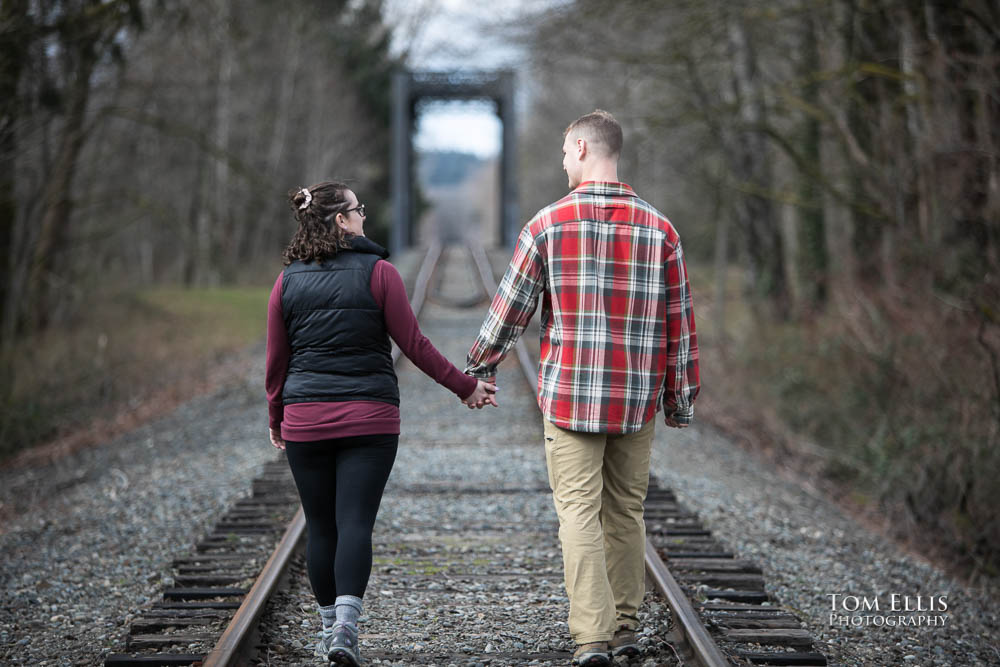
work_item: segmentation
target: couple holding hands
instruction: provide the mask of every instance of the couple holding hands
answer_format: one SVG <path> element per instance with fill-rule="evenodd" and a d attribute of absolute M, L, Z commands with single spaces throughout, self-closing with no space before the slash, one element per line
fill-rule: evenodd
<path fill-rule="evenodd" d="M 572 665 L 609 665 L 614 657 L 639 655 L 635 634 L 644 588 L 644 505 L 656 413 L 662 409 L 667 427 L 688 426 L 699 389 L 698 350 L 690 289 L 679 235 L 667 218 L 618 180 L 617 165 L 622 146 L 622 128 L 610 114 L 597 109 L 568 125 L 561 150 L 571 193 L 538 212 L 521 230 L 512 259 L 468 357 L 464 373 L 442 356 L 420 331 L 398 272 L 386 259 L 388 252 L 364 236 L 365 207 L 344 183 L 328 182 L 294 191 L 290 198 L 299 227 L 282 255 L 286 266 L 275 282 L 268 306 L 266 377 L 271 443 L 285 452 L 300 495 L 308 530 L 307 569 L 324 627 L 316 652 L 335 664 L 359 665 L 358 620 L 372 564 L 371 536 L 381 497 L 396 455 L 400 429 L 399 394 L 391 356 L 390 336 L 414 364 L 473 408 L 495 405 L 496 367 L 523 332 L 541 297 L 542 315 L 538 402 L 543 415 L 546 463 L 558 519 L 569 610 L 568 628 L 577 646 Z"/>

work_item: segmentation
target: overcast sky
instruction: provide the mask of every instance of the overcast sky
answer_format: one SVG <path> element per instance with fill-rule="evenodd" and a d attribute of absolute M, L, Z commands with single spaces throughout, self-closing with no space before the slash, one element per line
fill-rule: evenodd
<path fill-rule="evenodd" d="M 523 61 L 524 55 L 517 47 L 510 45 L 495 25 L 552 4 L 553 0 L 492 0 L 488 3 L 459 0 L 388 0 L 385 5 L 386 21 L 394 27 L 394 49 L 397 53 L 408 52 L 408 65 L 415 69 L 489 69 L 507 67 L 516 69 Z M 501 125 L 495 113 L 484 103 L 456 102 L 429 103 L 418 118 L 415 146 L 420 150 L 458 150 L 484 156 L 498 154 L 501 140 Z"/>

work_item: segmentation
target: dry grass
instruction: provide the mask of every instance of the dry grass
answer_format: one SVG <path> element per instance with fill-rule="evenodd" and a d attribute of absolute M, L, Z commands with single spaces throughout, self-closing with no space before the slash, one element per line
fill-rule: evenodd
<path fill-rule="evenodd" d="M 699 418 L 709 420 L 776 463 L 797 470 L 854 513 L 925 556 L 930 556 L 967 580 L 1000 575 L 1000 523 L 995 500 L 996 480 L 1000 475 L 1000 428 L 997 392 L 988 348 L 1000 352 L 1000 326 L 981 326 L 976 312 L 929 294 L 876 288 L 805 322 L 776 323 L 754 315 L 754 303 L 740 297 L 739 276 L 732 276 L 727 290 L 725 335 L 717 329 L 707 275 L 693 270 L 704 391 L 699 400 Z"/>
<path fill-rule="evenodd" d="M 6 378 L 0 422 L 0 459 L 7 460 L 25 450 L 49 442 L 48 455 L 107 437 L 166 411 L 178 402 L 214 385 L 220 378 L 220 370 L 249 344 L 264 337 L 268 288 L 219 288 L 201 289 L 159 288 L 98 297 L 68 323 L 17 343 L 3 363 Z"/>

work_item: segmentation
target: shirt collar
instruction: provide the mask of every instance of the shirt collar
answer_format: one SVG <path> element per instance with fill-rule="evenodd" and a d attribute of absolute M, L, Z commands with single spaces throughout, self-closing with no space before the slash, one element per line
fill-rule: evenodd
<path fill-rule="evenodd" d="M 573 191 L 574 194 L 588 194 L 608 196 L 626 196 L 635 197 L 637 196 L 630 186 L 622 182 L 606 181 L 585 181 L 578 185 Z"/>

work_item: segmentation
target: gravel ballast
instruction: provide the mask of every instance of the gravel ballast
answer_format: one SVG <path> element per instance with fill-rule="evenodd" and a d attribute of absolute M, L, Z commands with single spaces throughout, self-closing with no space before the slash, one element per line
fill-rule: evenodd
<path fill-rule="evenodd" d="M 183 405 L 174 412 L 110 442 L 72 455 L 44 467 L 0 472 L 0 501 L 19 508 L 16 517 L 3 526 L 0 544 L 3 572 L 0 586 L 0 663 L 16 665 L 100 665 L 106 653 L 122 651 L 128 624 L 137 608 L 155 597 L 168 582 L 170 559 L 187 551 L 236 498 L 249 494 L 249 482 L 274 454 L 267 441 L 266 409 L 262 409 L 262 345 L 248 351 L 241 380 Z"/>
<path fill-rule="evenodd" d="M 651 465 L 663 484 L 674 489 L 679 499 L 700 515 L 706 526 L 738 552 L 762 566 L 769 591 L 807 623 L 831 665 L 1000 665 L 1000 588 L 995 585 L 977 590 L 966 588 L 936 567 L 896 547 L 883 536 L 873 533 L 806 485 L 769 468 L 711 427 L 696 422 L 695 426 L 682 431 L 659 429 Z M 933 626 L 900 624 L 941 616 Z M 932 606 L 940 609 L 940 596 L 946 596 L 947 611 L 929 611 Z M 914 611 L 892 611 L 895 593 L 896 609 L 905 609 L 907 602 Z"/>

